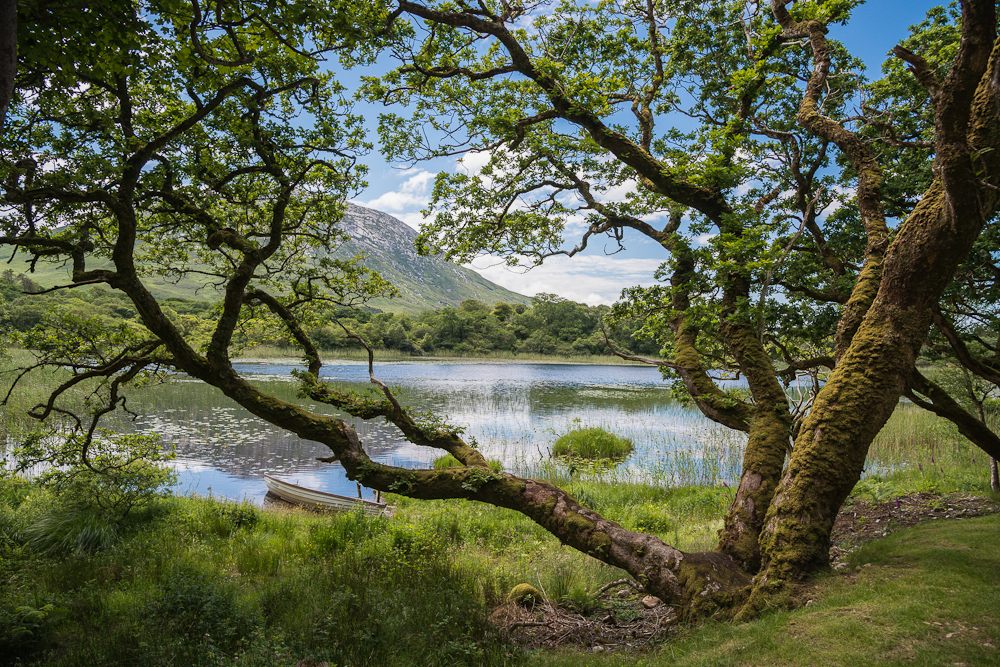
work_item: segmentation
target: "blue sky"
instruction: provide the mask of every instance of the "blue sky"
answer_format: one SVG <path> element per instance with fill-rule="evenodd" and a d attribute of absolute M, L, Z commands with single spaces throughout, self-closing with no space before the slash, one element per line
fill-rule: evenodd
<path fill-rule="evenodd" d="M 544 264 L 529 271 L 508 269 L 496 258 L 482 257 L 469 266 L 491 281 L 516 292 L 530 296 L 540 292 L 553 293 L 572 300 L 593 305 L 614 303 L 624 287 L 653 284 L 653 272 L 666 258 L 663 250 L 652 242 L 634 234 L 625 238 L 626 250 L 613 255 L 606 255 L 602 243 L 592 243 L 586 252 L 571 258 L 552 258 Z M 921 21 L 929 8 L 943 3 L 924 0 L 872 0 L 855 10 L 848 26 L 831 26 L 830 37 L 841 41 L 868 65 L 868 78 L 876 78 L 889 51 L 908 35 L 908 27 Z M 423 219 L 420 210 L 426 207 L 436 171 L 463 168 L 453 158 L 407 167 L 385 163 L 376 152 L 364 160 L 370 171 L 368 177 L 369 187 L 353 199 L 355 203 L 384 211 L 418 229 Z M 472 169 L 486 160 L 481 154 L 465 157 L 465 168 Z M 382 107 L 368 107 L 372 114 L 377 114 Z"/>

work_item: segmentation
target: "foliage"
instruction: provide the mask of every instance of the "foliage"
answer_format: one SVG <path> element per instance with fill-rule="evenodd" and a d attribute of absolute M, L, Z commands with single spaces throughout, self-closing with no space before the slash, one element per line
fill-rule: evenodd
<path fill-rule="evenodd" d="M 583 427 L 572 429 L 557 439 L 552 448 L 552 456 L 577 457 L 584 459 L 605 459 L 620 461 L 626 458 L 634 450 L 634 444 L 631 440 L 616 435 L 600 427 Z"/>
<path fill-rule="evenodd" d="M 71 556 L 22 552 L 0 544 L 0 555 L 8 573 L 0 615 L 6 651 L 0 651 L 0 664 L 47 665 L 111 664 L 268 665 L 291 667 L 306 658 L 338 664 L 519 665 L 522 657 L 487 622 L 488 611 L 472 577 L 449 559 L 444 539 L 431 526 L 401 518 L 368 517 L 362 513 L 320 516 L 304 512 L 266 511 L 248 505 L 174 496 L 164 499 L 161 513 L 136 515 L 142 529 L 122 532 L 115 549 Z M 0 481 L 0 495 L 18 495 L 16 482 Z M 256 563 L 275 563 L 275 568 L 247 567 L 251 553 Z M 218 519 L 227 520 L 230 530 L 218 530 Z M 21 513 L 33 510 L 22 502 Z"/>
<path fill-rule="evenodd" d="M 82 512 L 122 518 L 135 508 L 147 505 L 164 489 L 176 483 L 176 474 L 164 464 L 173 458 L 173 454 L 163 452 L 158 436 L 131 434 L 117 434 L 106 431 L 89 441 L 81 434 L 65 435 L 35 432 L 11 452 L 19 470 L 26 470 L 43 463 L 47 467 L 38 477 L 38 482 L 56 493 L 64 503 L 79 506 Z"/>
<path fill-rule="evenodd" d="M 210 575 L 180 563 L 171 568 L 163 579 L 162 592 L 155 594 L 143 613 L 150 617 L 160 619 L 166 626 L 162 630 L 169 635 L 185 637 L 188 641 L 196 646 L 204 643 L 206 637 L 210 637 L 211 645 L 226 653 L 232 653 L 250 638 L 254 626 L 259 625 L 261 621 L 237 599 L 235 586 L 218 577 Z"/>
<path fill-rule="evenodd" d="M 592 307 L 544 294 L 535 296 L 533 307 L 516 312 L 510 304 L 499 303 L 491 310 L 479 301 L 467 300 L 458 309 L 448 306 L 414 315 L 374 312 L 358 308 L 319 308 L 315 316 L 316 325 L 307 330 L 317 346 L 329 350 L 357 349 L 357 342 L 346 335 L 345 329 L 360 335 L 376 349 L 392 350 L 407 355 L 487 354 L 497 352 L 569 356 L 610 355 L 602 330 L 603 317 L 611 311 L 605 306 Z M 135 327 L 141 326 L 140 318 L 130 300 L 123 294 L 98 287 L 86 291 L 62 292 L 28 297 L 18 290 L 7 293 L 0 291 L 0 299 L 5 299 L 2 322 L 14 330 L 26 333 L 37 327 L 47 331 L 68 316 L 97 319 L 103 327 L 119 326 L 123 321 Z M 219 310 L 217 303 L 180 298 L 165 298 L 163 302 L 165 313 L 194 345 L 206 345 Z M 635 337 L 635 324 L 625 323 L 608 333 L 615 348 L 626 353 L 657 355 L 658 349 L 652 342 Z M 276 331 L 271 334 L 242 339 L 241 345 L 260 344 L 275 345 L 282 349 L 293 349 L 295 344 L 284 331 Z"/>
<path fill-rule="evenodd" d="M 6 604 L 0 605 L 0 655 L 9 657 L 5 659 L 0 657 L 0 664 L 7 664 L 9 659 L 18 657 L 29 660 L 42 648 L 51 641 L 51 635 L 56 625 L 68 616 L 70 610 L 48 603 L 36 608 L 29 605 L 21 605 L 11 609 Z"/>

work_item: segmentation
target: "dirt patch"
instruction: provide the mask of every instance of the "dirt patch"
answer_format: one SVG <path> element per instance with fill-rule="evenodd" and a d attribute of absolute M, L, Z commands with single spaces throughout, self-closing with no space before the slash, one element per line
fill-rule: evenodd
<path fill-rule="evenodd" d="M 568 647 L 590 652 L 641 651 L 662 643 L 675 630 L 676 616 L 673 608 L 651 597 L 635 581 L 624 579 L 606 585 L 595 599 L 582 608 L 571 608 L 543 602 L 527 607 L 510 602 L 495 609 L 490 618 L 493 624 L 509 633 L 514 640 L 529 648 L 554 649 Z M 862 544 L 886 536 L 895 531 L 927 521 L 969 518 L 1000 512 L 998 504 L 987 499 L 966 494 L 942 495 L 918 493 L 881 502 L 870 502 L 856 498 L 849 499 L 839 514 L 832 533 L 831 562 L 837 570 L 847 568 L 846 556 Z M 807 606 L 813 601 L 803 594 L 803 604 Z"/>
<path fill-rule="evenodd" d="M 929 493 L 916 493 L 880 502 L 870 502 L 856 498 L 850 498 L 841 510 L 835 523 L 831 537 L 831 563 L 835 569 L 844 569 L 847 555 L 864 543 L 886 536 L 901 529 L 927 521 L 971 518 L 1000 512 L 1000 505 L 986 498 L 965 494 L 937 495 Z"/>
<path fill-rule="evenodd" d="M 574 609 L 543 602 L 528 607 L 509 602 L 495 609 L 490 618 L 493 624 L 506 630 L 514 640 L 526 647 L 552 649 L 571 647 L 596 653 L 607 651 L 633 651 L 646 649 L 661 643 L 674 625 L 675 613 L 673 608 L 644 593 L 636 583 L 630 580 L 620 580 L 605 586 L 597 597 L 583 609 Z"/>

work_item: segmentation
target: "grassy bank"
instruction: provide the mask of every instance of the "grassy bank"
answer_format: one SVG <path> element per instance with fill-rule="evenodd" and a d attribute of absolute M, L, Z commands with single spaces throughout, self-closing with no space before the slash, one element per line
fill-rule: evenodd
<path fill-rule="evenodd" d="M 487 623 L 486 618 L 516 584 L 527 582 L 542 589 L 556 603 L 587 599 L 602 585 L 624 575 L 562 546 L 536 524 L 513 512 L 466 502 L 420 502 L 393 496 L 400 511 L 391 519 L 352 515 L 324 516 L 193 497 L 167 497 L 120 520 L 100 520 L 33 484 L 8 480 L 0 488 L 0 592 L 0 642 L 0 664 L 67 665 L 293 665 L 306 658 L 342 665 L 519 665 L 525 656 Z M 692 550 L 709 545 L 725 502 L 724 490 L 700 488 L 669 490 L 641 486 L 592 484 L 575 488 L 580 495 L 630 527 L 649 530 Z"/>
<path fill-rule="evenodd" d="M 557 604 L 583 607 L 602 585 L 624 574 L 566 548 L 534 524 L 514 512 L 467 502 L 428 502 L 392 497 L 399 511 L 393 519 L 348 515 L 328 516 L 193 497 L 167 497 L 123 520 L 98 524 L 82 521 L 71 505 L 30 484 L 6 480 L 0 488 L 0 665 L 295 665 L 304 658 L 340 665 L 678 665 L 941 664 L 946 655 L 970 665 L 987 664 L 1000 640 L 994 612 L 1000 599 L 1000 517 L 937 523 L 901 532 L 852 553 L 848 573 L 821 576 L 798 592 L 798 604 L 814 601 L 795 611 L 774 611 L 755 623 L 736 626 L 713 623 L 685 629 L 653 651 L 637 655 L 598 655 L 591 652 L 528 653 L 508 640 L 485 620 L 516 583 L 531 583 Z M 647 530 L 688 551 L 711 548 L 726 500 L 726 489 L 577 484 L 575 493 L 628 527 Z M 87 540 L 66 541 L 66 531 L 74 521 Z"/>
<path fill-rule="evenodd" d="M 819 577 L 797 592 L 801 607 L 793 611 L 775 611 L 756 622 L 739 625 L 713 623 L 687 629 L 656 652 L 647 656 L 556 654 L 538 654 L 533 661 L 537 665 L 556 667 L 576 665 L 684 667 L 849 665 L 861 667 L 965 665 L 971 667 L 997 664 L 1000 630 L 996 615 L 1000 600 L 1000 516 L 928 523 L 870 544 L 852 555 L 852 562 L 862 569 Z"/>
<path fill-rule="evenodd" d="M 852 554 L 852 565 L 873 565 L 847 575 L 824 575 L 802 590 L 799 602 L 813 604 L 793 612 L 776 610 L 754 624 L 687 627 L 652 652 L 625 656 L 592 653 L 527 653 L 486 620 L 516 584 L 531 583 L 555 604 L 583 610 L 599 589 L 625 574 L 562 546 L 536 524 L 511 511 L 460 501 L 417 501 L 391 496 L 399 511 L 394 519 L 317 515 L 188 497 L 165 497 L 123 519 L 102 519 L 34 484 L 0 479 L 0 665 L 294 665 L 305 659 L 339 665 L 418 665 L 619 664 L 676 665 L 941 664 L 952 650 L 955 662 L 983 665 L 987 645 L 999 646 L 995 620 L 1000 570 L 996 548 L 1000 526 L 995 518 L 916 529 L 956 531 L 911 538 L 904 532 Z M 732 491 L 724 486 L 671 486 L 731 478 L 728 473 L 705 477 L 706 460 L 728 470 L 740 453 L 707 433 L 701 441 L 671 455 L 640 480 L 611 468 L 581 468 L 572 479 L 561 464 L 542 465 L 534 472 L 564 486 L 586 504 L 630 529 L 651 533 L 687 552 L 712 549 Z M 909 492 L 985 494 L 988 480 L 985 457 L 943 421 L 903 403 L 873 445 L 866 474 L 855 490 L 856 496 L 878 502 Z M 17 399 L 26 407 L 32 396 Z"/>

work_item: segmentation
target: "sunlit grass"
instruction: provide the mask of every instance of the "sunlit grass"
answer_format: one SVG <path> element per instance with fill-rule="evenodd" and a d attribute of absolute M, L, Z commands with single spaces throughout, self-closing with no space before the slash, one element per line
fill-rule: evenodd
<path fill-rule="evenodd" d="M 950 422 L 908 403 L 901 403 L 872 444 L 866 464 L 866 471 L 857 491 L 870 494 L 904 493 L 914 491 L 948 492 L 955 491 L 984 493 L 988 491 L 989 457 L 981 450 L 959 434 L 956 427 Z M 996 431 L 996 415 L 988 417 L 988 424 Z"/>
<path fill-rule="evenodd" d="M 630 652 L 587 654 L 572 650 L 534 653 L 533 664 L 548 667 L 591 665 L 599 667 L 706 667 L 844 665 L 875 667 L 886 665 L 996 665 L 1000 628 L 995 622 L 1000 551 L 995 548 L 1000 516 L 960 521 L 936 522 L 897 533 L 861 554 L 869 566 L 846 574 L 832 574 L 814 579 L 797 592 L 799 608 L 792 611 L 776 608 L 755 621 L 736 625 L 711 622 L 682 629 L 680 635 L 649 654 L 637 655 Z"/>
<path fill-rule="evenodd" d="M 250 506 L 188 497 L 167 499 L 120 527 L 113 543 L 97 549 L 51 556 L 35 549 L 31 541 L 4 542 L 0 547 L 6 573 L 20 572 L 7 586 L 0 607 L 0 665 L 19 658 L 26 665 L 129 664 L 158 665 L 294 665 L 304 659 L 341 664 L 487 665 L 517 663 L 517 655 L 486 622 L 485 594 L 495 597 L 503 578 L 487 579 L 485 585 L 469 576 L 471 565 L 457 564 L 448 556 L 454 543 L 446 525 L 432 522 L 367 517 L 363 514 L 319 515 L 299 511 L 263 510 Z M 30 626 L 38 642 L 15 630 L 26 622 L 15 608 L 42 609 L 49 600 L 70 613 L 53 627 Z M 13 512 L 46 502 L 44 490 L 35 490 L 27 501 L 20 492 L 3 493 L 5 499 L 22 499 Z M 44 610 L 34 617 L 44 620 Z"/>
<path fill-rule="evenodd" d="M 630 439 L 616 435 L 600 427 L 582 427 L 572 429 L 567 433 L 559 437 L 552 446 L 552 455 L 556 457 L 574 457 L 591 460 L 600 459 L 618 461 L 623 460 L 635 449 L 635 445 Z"/>

